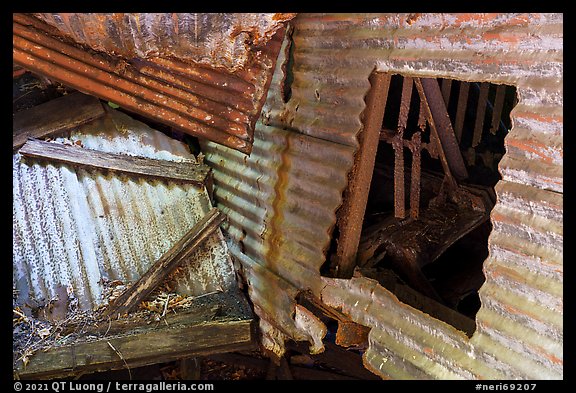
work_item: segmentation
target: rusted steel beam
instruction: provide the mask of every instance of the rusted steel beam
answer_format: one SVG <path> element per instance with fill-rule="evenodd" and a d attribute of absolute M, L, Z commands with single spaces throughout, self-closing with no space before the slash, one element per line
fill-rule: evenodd
<path fill-rule="evenodd" d="M 402 219 L 406 217 L 405 206 L 405 193 L 404 170 L 404 144 L 403 137 L 407 124 L 409 113 L 413 87 L 413 78 L 404 76 L 402 89 L 397 134 L 392 140 L 392 145 L 395 154 L 394 169 L 394 205 L 395 217 Z"/>
<path fill-rule="evenodd" d="M 392 141 L 392 146 L 394 150 L 394 214 L 396 218 L 402 219 L 406 217 L 405 206 L 405 193 L 404 170 L 404 153 L 403 155 L 404 145 L 401 134 L 397 134 Z"/>
<path fill-rule="evenodd" d="M 506 85 L 498 85 L 496 89 L 496 93 L 492 113 L 492 119 L 490 131 L 494 136 L 497 132 L 500 124 L 503 107 L 506 90 Z"/>
<path fill-rule="evenodd" d="M 407 121 L 409 113 L 412 94 L 413 84 L 413 79 L 410 77 L 403 77 L 403 83 L 401 97 L 400 109 L 398 121 L 398 133 L 402 135 L 405 129 L 406 129 Z"/>
<path fill-rule="evenodd" d="M 421 130 L 423 133 L 424 131 L 427 123 L 426 118 L 426 112 L 424 106 L 425 105 L 424 101 L 420 100 L 419 110 L 418 121 L 418 126 Z"/>
<path fill-rule="evenodd" d="M 456 115 L 454 128 L 457 140 L 460 142 L 466 113 L 467 105 L 469 90 L 469 83 L 465 82 L 459 82 L 459 92 L 457 106 L 457 111 Z"/>
<path fill-rule="evenodd" d="M 454 177 L 460 181 L 468 177 L 467 170 L 461 154 L 458 142 L 455 136 L 451 121 L 445 106 L 437 80 L 433 78 L 416 78 L 415 81 L 420 97 L 424 102 L 428 117 L 428 121 L 433 135 L 437 136 L 441 145 L 441 157 L 443 165 L 447 165 Z"/>
<path fill-rule="evenodd" d="M 472 144 L 472 148 L 475 148 L 481 141 L 484 123 L 484 119 L 486 110 L 488 104 L 487 97 L 488 99 L 489 88 L 490 84 L 485 82 L 480 84 L 480 89 L 477 107 L 476 114 L 475 124 L 474 128 Z"/>
<path fill-rule="evenodd" d="M 410 199 L 410 217 L 416 220 L 419 216 L 420 190 L 421 159 L 421 132 L 415 132 L 412 137 L 412 146 L 411 150 L 412 154 L 411 182 Z"/>
<path fill-rule="evenodd" d="M 186 260 L 189 255 L 206 239 L 214 232 L 226 217 L 216 208 L 212 208 L 212 210 L 201 219 L 176 243 L 155 262 L 146 273 L 141 276 L 137 281 L 125 290 L 103 314 L 104 318 L 128 313 L 143 300 L 169 275 Z"/>
<path fill-rule="evenodd" d="M 344 193 L 342 206 L 339 210 L 337 225 L 339 229 L 338 246 L 331 260 L 331 266 L 335 276 L 343 278 L 350 278 L 354 270 L 357 251 L 373 173 L 376 155 L 388 94 L 391 76 L 383 73 L 373 73 L 370 77 L 371 88 L 366 97 L 366 107 L 363 114 L 364 126 L 358 137 L 359 148 L 356 154 L 354 164 L 349 176 L 348 188 Z"/>
<path fill-rule="evenodd" d="M 78 92 L 74 92 L 47 102 L 29 109 L 14 114 L 13 121 L 13 150 L 20 148 L 26 142 L 28 138 L 41 138 L 68 130 L 93 120 L 104 115 L 104 110 L 99 100 L 95 97 L 82 94 Z"/>
<path fill-rule="evenodd" d="M 201 186 L 204 182 L 210 169 L 207 165 L 188 162 L 178 162 L 130 156 L 87 149 L 77 146 L 67 145 L 36 140 L 28 140 L 19 151 L 22 156 L 31 158 L 72 165 L 106 170 L 134 175 L 166 180 L 166 179 L 180 181 L 191 182 Z"/>

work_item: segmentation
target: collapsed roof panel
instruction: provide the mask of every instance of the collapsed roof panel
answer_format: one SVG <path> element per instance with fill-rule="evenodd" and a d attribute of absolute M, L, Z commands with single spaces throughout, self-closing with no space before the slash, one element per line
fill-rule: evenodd
<path fill-rule="evenodd" d="M 22 304 L 31 297 L 46 301 L 56 297 L 59 287 L 69 287 L 80 301 L 83 309 L 90 309 L 103 304 L 103 278 L 107 281 L 119 280 L 125 283 L 136 280 L 197 221 L 210 210 L 210 202 L 206 189 L 196 184 L 130 176 L 122 174 L 52 162 L 47 164 L 34 158 L 24 158 L 18 153 L 13 158 L 13 230 L 14 280 Z M 52 144 L 72 143 L 92 150 L 122 155 L 126 158 L 136 156 L 185 163 L 191 166 L 195 165 L 195 158 L 187 150 L 186 146 L 117 111 L 109 110 L 106 115 L 81 127 L 67 138 L 57 138 Z M 188 268 L 176 286 L 182 294 L 197 295 L 229 289 L 235 284 L 233 269 L 222 235 L 218 232 L 212 236 L 190 257 Z"/>
<path fill-rule="evenodd" d="M 254 125 L 260 113 L 270 82 L 285 29 L 283 23 L 292 18 L 295 14 L 38 14 L 34 16 L 23 14 L 13 14 L 13 59 L 16 64 L 84 92 L 112 102 L 192 135 L 208 139 L 246 153 L 250 153 L 253 140 Z"/>

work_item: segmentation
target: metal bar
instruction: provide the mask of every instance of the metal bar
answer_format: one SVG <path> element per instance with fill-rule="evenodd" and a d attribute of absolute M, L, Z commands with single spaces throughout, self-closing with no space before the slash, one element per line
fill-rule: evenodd
<path fill-rule="evenodd" d="M 475 125 L 474 128 L 472 144 L 472 148 L 476 147 L 480 143 L 483 129 L 485 113 L 487 105 L 487 101 L 489 89 L 489 83 L 481 83 L 476 113 Z"/>
<path fill-rule="evenodd" d="M 415 132 L 412 137 L 412 158 L 411 179 L 410 202 L 410 217 L 416 220 L 419 216 L 420 190 L 421 155 L 421 132 Z"/>
<path fill-rule="evenodd" d="M 370 77 L 371 88 L 366 97 L 366 108 L 363 113 L 364 121 L 364 126 L 358 137 L 359 148 L 356 154 L 354 164 L 349 176 L 348 187 L 343 196 L 343 203 L 338 213 L 337 224 L 339 231 L 339 236 L 337 240 L 337 249 L 331 260 L 331 267 L 337 277 L 344 278 L 350 278 L 356 265 L 356 257 L 372 178 L 380 134 L 382 126 L 389 88 L 391 75 L 383 73 L 373 73 Z"/>
<path fill-rule="evenodd" d="M 449 101 L 451 92 L 452 80 L 450 79 L 443 79 L 442 86 L 442 94 L 446 107 L 450 106 L 449 105 Z"/>
<path fill-rule="evenodd" d="M 404 162 L 404 157 L 403 152 L 404 146 L 402 136 L 403 135 L 399 134 L 393 139 L 392 145 L 395 153 L 394 174 L 394 197 L 395 217 L 402 219 L 406 217 L 405 207 Z"/>
<path fill-rule="evenodd" d="M 440 142 L 441 148 L 441 156 L 450 170 L 450 172 L 457 180 L 462 180 L 468 177 L 467 170 L 461 154 L 459 145 L 454 133 L 449 115 L 446 109 L 437 80 L 433 78 L 416 78 L 415 81 L 421 100 L 424 101 L 426 110 L 430 112 L 428 120 L 433 134 L 437 136 Z"/>
<path fill-rule="evenodd" d="M 460 82 L 459 94 L 458 98 L 457 109 L 454 128 L 456 137 L 459 143 L 461 142 L 462 131 L 466 113 L 467 105 L 469 90 L 469 82 Z"/>
<path fill-rule="evenodd" d="M 423 100 L 420 100 L 419 110 L 418 125 L 418 126 L 423 132 L 426 126 L 426 112 L 424 106 L 425 105 Z"/>
<path fill-rule="evenodd" d="M 506 90 L 506 85 L 498 85 L 496 90 L 496 94 L 492 114 L 492 121 L 490 131 L 494 136 L 498 129 L 500 124 L 503 107 Z"/>
<path fill-rule="evenodd" d="M 412 94 L 413 83 L 413 79 L 410 77 L 403 77 L 403 83 L 401 97 L 400 109 L 398 121 L 398 132 L 401 133 L 406 129 L 407 121 L 409 113 Z"/>
<path fill-rule="evenodd" d="M 255 46 L 242 46 L 245 50 L 259 55 L 249 57 L 247 66 L 235 72 L 210 65 L 186 63 L 177 56 L 161 59 L 157 57 L 144 59 L 129 57 L 129 62 L 125 61 L 117 51 L 98 52 L 84 49 L 70 40 L 62 39 L 63 32 L 34 17 L 24 14 L 13 14 L 13 25 L 14 63 L 84 92 L 115 103 L 132 111 L 157 120 L 176 129 L 198 137 L 204 138 L 249 154 L 253 140 L 254 127 L 264 103 L 284 34 L 285 27 L 278 28 L 272 37 Z M 209 60 L 217 62 L 220 56 L 212 54 Z M 106 34 L 105 29 L 89 33 Z M 24 48 L 25 42 L 30 45 Z"/>

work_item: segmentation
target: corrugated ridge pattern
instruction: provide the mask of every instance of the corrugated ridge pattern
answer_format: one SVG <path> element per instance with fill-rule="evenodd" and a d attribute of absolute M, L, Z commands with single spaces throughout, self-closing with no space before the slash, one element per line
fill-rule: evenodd
<path fill-rule="evenodd" d="M 191 185 L 141 179 L 60 165 L 45 164 L 33 162 L 21 162 L 17 153 L 14 157 L 13 256 L 15 286 L 27 285 L 32 295 L 38 299 L 49 300 L 54 297 L 58 285 L 71 285 L 85 310 L 102 303 L 102 278 L 127 282 L 136 280 L 196 222 L 209 210 L 207 191 Z M 195 161 L 184 146 L 119 112 L 110 111 L 105 117 L 82 127 L 71 135 L 70 140 L 81 141 L 85 148 L 118 153 L 127 153 L 154 158 Z M 218 231 L 190 256 L 185 274 L 176 286 L 183 293 L 197 295 L 218 290 L 225 290 L 234 284 L 233 269 L 222 234 Z M 173 151 L 163 149 L 174 147 Z"/>
<path fill-rule="evenodd" d="M 490 255 L 485 264 L 487 280 L 481 291 L 482 306 L 477 316 L 477 331 L 471 340 L 461 337 L 453 341 L 461 348 L 456 352 L 446 350 L 450 345 L 440 333 L 455 330 L 444 324 L 437 326 L 439 335 L 424 336 L 405 325 L 389 325 L 399 312 L 407 313 L 423 327 L 437 324 L 435 320 L 409 307 L 368 309 L 354 319 L 373 328 L 364 362 L 375 374 L 390 378 L 499 378 L 562 379 L 562 217 L 563 153 L 562 132 L 563 14 L 459 14 L 300 14 L 293 22 L 294 62 L 291 100 L 285 104 L 281 101 L 282 89 L 270 90 L 261 118 L 263 123 L 292 135 L 301 134 L 313 140 L 325 140 L 349 147 L 341 151 L 343 163 L 338 169 L 339 176 L 345 176 L 351 167 L 370 73 L 375 67 L 378 71 L 421 76 L 516 85 L 519 102 L 511 114 L 513 127 L 505 140 L 506 154 L 498 166 L 503 178 L 496 189 L 498 201 L 492 217 L 494 228 L 490 238 Z M 276 225 L 274 220 L 284 220 L 295 205 L 278 193 L 278 184 L 284 187 L 287 182 L 285 175 L 295 173 L 284 157 L 270 156 L 269 164 L 259 168 L 270 183 L 265 204 L 258 205 L 266 214 L 257 229 L 265 234 L 263 240 L 253 239 L 250 258 L 301 290 L 311 289 L 318 294 L 318 272 L 327 244 L 317 239 L 314 249 L 298 255 L 306 246 L 297 239 L 298 249 L 289 249 L 293 235 L 283 232 L 284 224 Z M 349 308 L 351 314 L 359 301 L 389 304 L 391 295 L 381 288 L 368 293 L 359 292 L 352 295 L 361 281 L 339 289 L 349 296 L 340 306 Z M 318 216 L 302 214 L 314 232 L 331 234 L 332 216 Z M 252 292 L 255 304 L 275 302 L 266 294 L 266 285 L 278 281 L 274 276 L 253 272 L 261 281 L 262 292 Z M 326 188 L 312 176 L 301 188 L 308 194 L 338 191 L 339 187 Z M 292 328 L 281 326 L 288 318 L 283 314 L 270 323 L 295 338 Z M 276 148 L 289 150 L 293 145 L 278 138 Z M 280 84 L 284 83 L 282 70 L 277 66 L 275 77 Z M 231 229 L 237 242 L 243 235 L 242 228 Z M 220 198 L 219 203 L 234 211 L 235 206 Z M 257 132 L 255 145 L 269 135 Z M 240 166 L 234 171 L 241 180 L 245 169 Z M 273 246 L 273 252 L 256 252 L 267 245 Z M 281 311 L 271 309 L 266 318 L 273 317 Z M 338 283 L 325 281 L 325 291 Z M 319 159 L 324 152 L 309 152 Z M 220 182 L 231 183 L 230 179 L 221 176 Z M 224 159 L 227 174 L 233 174 Z M 426 354 L 427 346 L 435 350 Z M 243 211 L 238 210 L 238 223 Z M 249 158 L 245 167 L 252 167 Z M 290 257 L 283 250 L 292 250 Z"/>
<path fill-rule="evenodd" d="M 280 26 L 280 22 L 291 19 L 295 14 L 244 13 L 103 13 L 46 13 L 33 15 L 55 27 L 77 42 L 85 44 L 95 49 L 118 54 L 126 58 L 145 58 L 159 56 L 177 58 L 214 67 L 226 68 L 233 72 L 245 67 L 250 59 L 247 48 L 248 45 L 260 46 L 268 40 Z"/>
<path fill-rule="evenodd" d="M 220 209 L 228 215 L 230 224 L 227 230 L 237 247 L 230 246 L 231 252 L 239 258 L 243 265 L 250 285 L 249 290 L 257 313 L 262 320 L 263 332 L 269 342 L 277 340 L 285 331 L 290 337 L 305 341 L 309 335 L 297 329 L 293 317 L 295 303 L 294 298 L 299 288 L 309 287 L 320 284 L 318 270 L 324 261 L 324 254 L 330 242 L 330 233 L 336 221 L 335 211 L 341 203 L 341 194 L 346 184 L 346 168 L 351 167 L 352 155 L 351 148 L 313 137 L 292 132 L 289 127 L 276 127 L 270 119 L 274 106 L 281 104 L 283 76 L 281 69 L 287 51 L 285 47 L 281 53 L 268 95 L 261 121 L 256 124 L 255 139 L 252 152 L 249 157 L 223 146 L 210 142 L 202 144 L 208 162 L 214 170 L 215 195 Z"/>
<path fill-rule="evenodd" d="M 245 65 L 233 73 L 221 67 L 186 62 L 178 58 L 152 57 L 148 59 L 140 59 L 132 57 L 122 58 L 113 50 L 115 46 L 110 40 L 102 40 L 103 49 L 109 50 L 93 57 L 76 45 L 60 39 L 61 32 L 28 15 L 14 14 L 14 61 L 23 66 L 81 90 L 113 102 L 193 135 L 203 137 L 245 152 L 250 152 L 255 124 L 265 99 L 284 32 L 284 28 L 270 26 L 267 39 L 262 39 L 262 46 L 251 49 L 255 53 L 248 53 L 249 48 L 244 48 Z M 97 29 L 84 32 L 89 42 L 94 43 L 101 34 Z M 115 26 L 117 22 L 113 16 L 100 15 L 108 25 Z M 78 24 L 74 28 L 87 28 L 85 24 Z M 154 20 L 144 18 L 143 25 Z M 131 39 L 139 39 L 137 35 Z"/>

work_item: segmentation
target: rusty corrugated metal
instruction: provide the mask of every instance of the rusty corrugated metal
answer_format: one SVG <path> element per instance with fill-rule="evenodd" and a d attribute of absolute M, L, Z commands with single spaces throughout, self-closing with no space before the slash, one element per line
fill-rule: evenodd
<path fill-rule="evenodd" d="M 109 101 L 190 134 L 211 140 L 246 153 L 251 151 L 254 127 L 265 99 L 284 32 L 283 22 L 292 18 L 295 14 L 210 14 L 206 16 L 191 14 L 43 14 L 36 15 L 54 25 L 49 25 L 36 17 L 24 14 L 13 14 L 13 57 L 14 63 L 87 93 Z M 195 19 L 201 20 L 200 45 L 196 46 L 190 36 Z M 90 45 L 89 50 L 78 43 Z M 226 26 L 222 32 L 216 26 Z"/>
<path fill-rule="evenodd" d="M 13 159 L 13 286 L 20 291 L 20 302 L 32 297 L 48 301 L 54 297 L 59 286 L 71 287 L 85 310 L 104 303 L 102 279 L 120 280 L 126 283 L 136 280 L 196 222 L 210 210 L 210 204 L 206 189 L 190 185 L 131 177 L 77 168 L 67 165 L 38 163 L 33 160 L 23 161 L 17 152 Z M 82 126 L 71 134 L 69 141 L 80 141 L 85 148 L 101 151 L 175 161 L 195 161 L 186 146 L 120 112 L 109 110 L 104 117 Z M 183 294 L 197 295 L 215 291 L 225 291 L 235 284 L 233 268 L 224 239 L 218 229 L 189 259 L 186 272 L 177 284 L 178 291 Z M 59 138 L 53 143 L 64 142 Z"/>
<path fill-rule="evenodd" d="M 335 211 L 341 203 L 341 193 L 347 183 L 345 168 L 350 167 L 353 157 L 353 148 L 299 134 L 259 122 L 256 126 L 254 147 L 250 157 L 214 143 L 206 143 L 202 145 L 207 161 L 214 170 L 215 195 L 219 206 L 229 219 L 228 231 L 233 241 L 229 249 L 242 263 L 256 312 L 259 316 L 265 347 L 279 354 L 283 351 L 284 339 L 288 337 L 310 341 L 312 345 L 318 339 L 308 332 L 299 329 L 293 317 L 296 310 L 295 297 L 299 288 L 319 285 L 318 272 L 325 258 L 324 254 L 330 242 L 330 229 L 336 222 Z M 286 58 L 288 40 L 285 41 L 263 112 L 264 120 L 273 109 L 275 100 L 280 101 L 283 76 L 281 69 Z"/>
<path fill-rule="evenodd" d="M 270 89 L 257 130 L 255 143 L 262 151 L 247 159 L 212 143 L 205 145 L 208 162 L 215 168 L 216 196 L 220 207 L 232 218 L 230 232 L 238 247 L 234 252 L 242 262 L 252 286 L 250 295 L 262 320 L 265 347 L 281 355 L 285 338 L 310 340 L 310 333 L 297 329 L 293 321 L 296 293 L 309 289 L 335 307 L 340 307 L 356 321 L 371 328 L 369 348 L 364 357 L 365 366 L 383 378 L 450 378 L 559 379 L 563 377 L 562 226 L 563 153 L 562 130 L 563 14 L 424 14 L 300 14 L 292 21 L 294 49 L 290 101 L 283 103 L 281 88 Z M 341 203 L 342 183 L 331 179 L 344 179 L 352 165 L 370 73 L 375 70 L 406 75 L 516 85 L 520 101 L 511 114 L 513 125 L 505 141 L 507 151 L 498 167 L 504 179 L 497 186 L 498 201 L 491 219 L 494 227 L 489 239 L 490 255 L 485 264 L 486 282 L 480 291 L 482 306 L 477 315 L 477 331 L 470 340 L 450 326 L 397 301 L 392 294 L 367 277 L 350 280 L 322 279 L 319 273 L 335 221 L 335 211 Z M 291 165 L 294 139 L 318 148 L 297 156 L 300 166 Z M 273 83 L 285 83 L 285 58 L 279 59 Z M 290 233 L 278 225 L 285 217 L 297 217 Z M 298 184 L 299 196 L 282 193 L 291 184 Z"/>
<path fill-rule="evenodd" d="M 250 66 L 252 47 L 260 47 L 267 43 L 285 21 L 292 19 L 296 14 L 262 13 L 88 13 L 62 13 L 40 14 L 36 13 L 36 17 L 55 27 L 67 36 L 79 43 L 85 44 L 96 50 L 115 54 L 127 59 L 138 58 L 144 59 L 157 57 L 168 58 L 177 58 L 184 61 L 207 65 L 212 68 L 224 68 L 231 72 L 235 72 Z"/>

